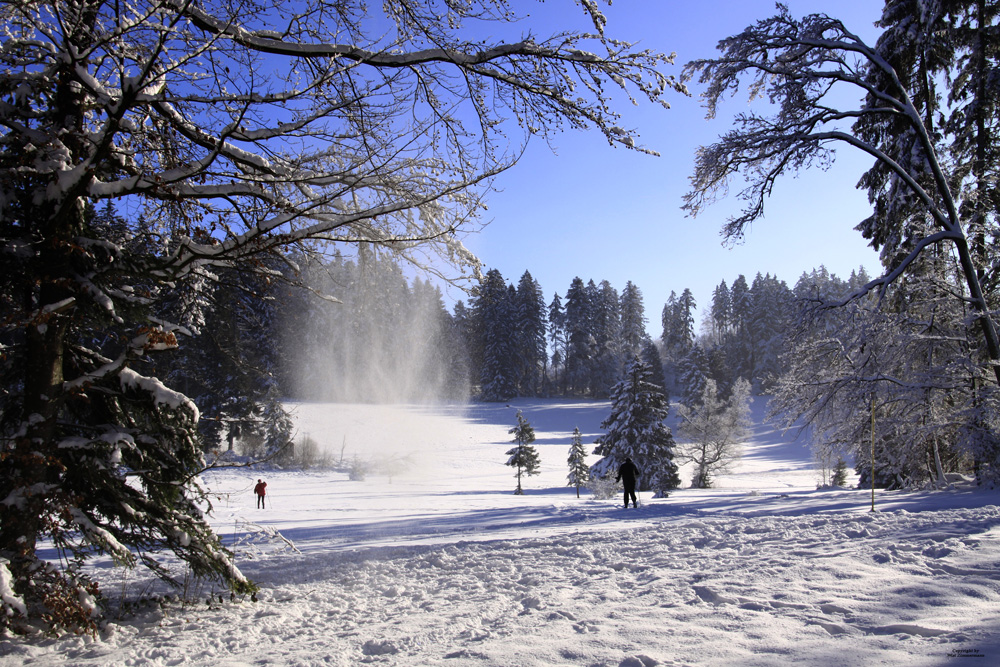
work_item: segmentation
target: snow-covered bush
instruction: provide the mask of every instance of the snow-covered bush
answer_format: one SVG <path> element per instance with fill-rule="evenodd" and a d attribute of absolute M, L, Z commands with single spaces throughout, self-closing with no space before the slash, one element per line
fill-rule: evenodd
<path fill-rule="evenodd" d="M 614 476 L 609 475 L 604 477 L 592 477 L 586 482 L 585 486 L 591 493 L 595 499 L 604 500 L 619 498 L 623 491 L 623 486 L 620 482 L 616 482 Z"/>
<path fill-rule="evenodd" d="M 362 459 L 355 455 L 351 459 L 348 465 L 348 471 L 349 479 L 353 481 L 362 481 L 366 479 L 367 475 L 371 472 L 372 466 L 371 462 Z"/>

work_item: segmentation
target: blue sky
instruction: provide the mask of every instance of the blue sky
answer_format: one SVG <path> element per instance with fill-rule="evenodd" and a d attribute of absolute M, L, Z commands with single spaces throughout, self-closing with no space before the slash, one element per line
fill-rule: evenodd
<path fill-rule="evenodd" d="M 863 264 L 874 277 L 880 270 L 877 255 L 853 227 L 870 212 L 865 195 L 854 187 L 871 160 L 845 147 L 838 151 L 837 163 L 827 172 L 815 170 L 781 181 L 767 205 L 765 219 L 755 224 L 741 245 L 724 248 L 719 232 L 724 221 L 739 208 L 735 196 L 717 203 L 694 220 L 680 209 L 698 146 L 710 144 L 730 127 L 732 115 L 747 106 L 745 97 L 732 100 L 714 120 L 707 121 L 694 84 L 691 99 L 675 94 L 667 111 L 649 105 L 625 108 L 622 126 L 639 129 L 640 143 L 661 153 L 657 158 L 610 146 L 598 132 L 565 132 L 555 138 L 555 153 L 541 140 L 530 145 L 520 164 L 498 178 L 488 198 L 487 229 L 465 240 L 489 268 L 495 268 L 514 284 L 527 269 L 542 286 L 547 304 L 555 292 L 564 295 L 573 278 L 608 280 L 619 292 L 630 279 L 643 293 L 650 334 L 657 338 L 661 332 L 660 313 L 671 292 L 691 288 L 701 310 L 709 305 L 712 291 L 722 279 L 729 284 L 741 273 L 751 282 L 757 272 L 774 274 L 792 286 L 802 273 L 822 265 L 844 278 Z M 689 60 L 715 56 L 717 41 L 775 13 L 774 2 L 766 0 L 619 0 L 605 9 L 608 35 L 660 51 L 677 53 L 676 75 Z M 796 17 L 815 12 L 829 12 L 871 44 L 879 34 L 872 24 L 879 16 L 882 2 L 853 0 L 837 3 L 812 0 L 788 0 L 789 9 Z M 516 4 L 531 6 L 533 32 L 541 36 L 561 25 L 582 26 L 583 12 L 569 0 L 549 0 L 537 9 L 533 2 Z M 452 290 L 449 299 L 464 298 Z"/>

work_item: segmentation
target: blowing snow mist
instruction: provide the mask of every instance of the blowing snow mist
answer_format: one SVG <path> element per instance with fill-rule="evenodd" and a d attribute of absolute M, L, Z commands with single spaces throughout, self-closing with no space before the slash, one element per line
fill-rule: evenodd
<path fill-rule="evenodd" d="M 303 290 L 290 297 L 295 303 L 282 304 L 286 386 L 291 398 L 310 401 L 386 403 L 424 403 L 467 399 L 468 390 L 468 367 L 464 349 L 438 288 L 418 278 L 409 283 L 398 265 L 390 259 L 383 259 L 370 252 L 362 252 L 356 262 L 337 255 L 323 262 L 312 260 L 303 268 L 305 281 L 319 292 L 340 299 L 340 303 L 323 300 Z"/>

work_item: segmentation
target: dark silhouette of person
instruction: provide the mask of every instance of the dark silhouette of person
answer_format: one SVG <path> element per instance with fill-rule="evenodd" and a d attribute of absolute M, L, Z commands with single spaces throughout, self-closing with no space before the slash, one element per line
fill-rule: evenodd
<path fill-rule="evenodd" d="M 259 480 L 254 488 L 254 492 L 257 497 L 257 508 L 265 508 L 265 502 L 266 488 L 267 484 L 260 479 Z"/>
<path fill-rule="evenodd" d="M 630 496 L 632 501 L 633 507 L 637 507 L 637 499 L 635 491 L 637 474 L 639 474 L 639 470 L 633 462 L 630 457 L 626 457 L 625 462 L 619 467 L 616 481 L 622 481 L 624 485 L 624 508 L 628 507 Z"/>

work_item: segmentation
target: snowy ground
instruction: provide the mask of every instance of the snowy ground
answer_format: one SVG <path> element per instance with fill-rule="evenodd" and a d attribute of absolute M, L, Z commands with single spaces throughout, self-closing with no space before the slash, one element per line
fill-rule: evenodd
<path fill-rule="evenodd" d="M 877 493 L 875 514 L 868 491 L 815 491 L 816 477 L 805 445 L 761 427 L 755 431 L 740 467 L 710 491 L 680 490 L 664 501 L 643 497 L 640 509 L 621 509 L 618 501 L 598 501 L 564 486 L 571 431 L 576 425 L 591 443 L 610 404 L 593 402 L 523 401 L 458 408 L 298 405 L 298 426 L 335 455 L 396 464 L 392 479 L 380 472 L 352 482 L 346 474 L 241 470 L 212 473 L 204 480 L 218 495 L 213 522 L 238 555 L 242 570 L 263 586 L 257 602 L 210 598 L 211 590 L 191 583 L 188 602 L 141 609 L 115 620 L 101 638 L 0 642 L 0 667 L 20 665 L 382 665 L 647 667 L 651 665 L 889 665 L 1000 664 L 1000 494 L 968 490 L 920 493 Z M 514 496 L 513 470 L 503 465 L 518 407 L 535 427 L 543 474 L 526 479 L 524 496 Z M 105 591 L 129 600 L 153 589 L 149 582 L 105 572 Z M 251 490 L 258 476 L 269 482 L 269 508 L 256 510 Z"/>

